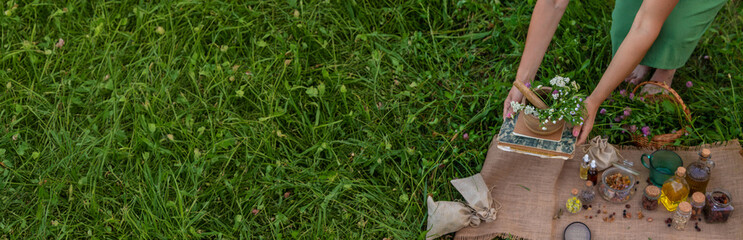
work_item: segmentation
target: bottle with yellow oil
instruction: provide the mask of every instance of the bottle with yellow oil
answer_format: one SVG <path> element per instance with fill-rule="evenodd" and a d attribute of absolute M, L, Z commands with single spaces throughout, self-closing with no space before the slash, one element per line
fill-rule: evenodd
<path fill-rule="evenodd" d="M 685 179 L 686 169 L 683 167 L 679 167 L 676 171 L 674 176 L 665 181 L 661 189 L 661 195 L 658 201 L 669 211 L 671 212 L 675 211 L 680 203 L 686 201 L 689 194 L 689 186 Z"/>
<path fill-rule="evenodd" d="M 580 179 L 585 180 L 587 180 L 588 176 L 588 171 L 590 167 L 589 164 L 590 160 L 588 154 L 587 154 L 583 156 L 583 161 L 580 166 L 580 174 L 579 172 Z"/>

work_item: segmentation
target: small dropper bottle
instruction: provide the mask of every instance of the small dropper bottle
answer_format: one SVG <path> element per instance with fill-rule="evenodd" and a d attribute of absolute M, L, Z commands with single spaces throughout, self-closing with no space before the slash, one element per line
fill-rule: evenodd
<path fill-rule="evenodd" d="M 580 176 L 581 180 L 587 180 L 588 171 L 590 166 L 590 160 L 588 155 L 587 154 L 583 156 L 583 161 L 580 166 Z"/>
<path fill-rule="evenodd" d="M 595 160 L 592 160 L 590 164 L 590 167 L 587 172 L 587 176 L 588 180 L 592 182 L 594 186 L 597 184 L 598 174 L 597 166 Z"/>

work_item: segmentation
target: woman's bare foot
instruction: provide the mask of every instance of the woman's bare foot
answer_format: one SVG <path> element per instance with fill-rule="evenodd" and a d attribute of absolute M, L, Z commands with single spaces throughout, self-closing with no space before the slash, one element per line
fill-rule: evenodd
<path fill-rule="evenodd" d="M 676 70 L 677 69 L 656 69 L 650 81 L 660 82 L 664 83 L 670 87 Z M 645 85 L 641 91 L 641 93 L 650 94 L 666 93 L 667 92 L 663 89 L 654 85 Z"/>
<path fill-rule="evenodd" d="M 637 66 L 633 71 L 624 81 L 633 84 L 637 84 L 642 81 L 651 69 L 650 67 L 643 65 L 637 65 Z"/>

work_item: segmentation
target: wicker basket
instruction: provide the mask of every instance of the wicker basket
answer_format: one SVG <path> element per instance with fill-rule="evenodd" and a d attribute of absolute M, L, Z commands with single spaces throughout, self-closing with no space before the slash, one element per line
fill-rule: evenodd
<path fill-rule="evenodd" d="M 633 142 L 640 147 L 660 148 L 666 145 L 673 144 L 675 141 L 686 133 L 685 127 L 691 122 L 691 118 L 690 111 L 676 91 L 674 90 L 664 83 L 651 81 L 647 81 L 637 85 L 633 91 L 634 95 L 640 87 L 647 84 L 655 85 L 664 89 L 671 94 L 661 94 L 647 95 L 643 96 L 646 101 L 657 101 L 667 99 L 672 101 L 681 106 L 685 118 L 687 122 L 680 121 L 681 128 L 673 133 L 662 134 L 653 136 L 651 140 L 638 133 L 631 133 Z"/>

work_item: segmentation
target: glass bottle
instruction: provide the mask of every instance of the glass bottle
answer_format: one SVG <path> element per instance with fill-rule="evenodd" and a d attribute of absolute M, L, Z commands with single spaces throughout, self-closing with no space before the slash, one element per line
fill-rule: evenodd
<path fill-rule="evenodd" d="M 726 222 L 732 213 L 734 209 L 731 204 L 732 200 L 728 192 L 720 189 L 715 190 L 707 193 L 706 196 L 707 201 L 703 211 L 704 216 L 707 223 L 722 223 Z"/>
<path fill-rule="evenodd" d="M 673 219 L 672 225 L 674 229 L 679 230 L 684 230 L 685 227 L 691 215 L 691 209 L 692 207 L 690 203 L 686 202 L 680 202 L 682 203 L 678 204 L 678 208 L 673 214 L 672 220 Z"/>
<path fill-rule="evenodd" d="M 583 161 L 580 166 L 580 179 L 585 180 L 587 180 L 588 171 L 589 167 L 589 157 L 587 153 L 583 158 Z"/>
<path fill-rule="evenodd" d="M 590 167 L 587 172 L 587 176 L 588 180 L 592 182 L 594 186 L 595 185 L 596 185 L 598 178 L 598 172 L 595 160 L 591 160 Z"/>
<path fill-rule="evenodd" d="M 661 192 L 660 188 L 654 185 L 650 185 L 645 188 L 645 189 L 642 200 L 642 207 L 646 210 L 653 210 L 657 209 L 658 205 L 658 199 Z"/>
<path fill-rule="evenodd" d="M 683 167 L 679 167 L 676 171 L 674 176 L 665 181 L 661 189 L 661 195 L 658 201 L 669 211 L 673 211 L 677 208 L 680 203 L 685 202 L 688 196 L 689 187 L 684 178 L 687 170 Z"/>
<path fill-rule="evenodd" d="M 588 204 L 592 203 L 595 197 L 596 193 L 594 189 L 593 183 L 590 181 L 586 181 L 585 183 L 585 187 L 580 193 L 579 198 L 583 203 L 584 204 Z"/>
<path fill-rule="evenodd" d="M 694 192 L 692 195 L 692 199 L 691 203 L 692 209 L 691 216 L 691 220 L 694 220 L 701 221 L 702 211 L 705 205 L 705 196 L 703 193 L 699 192 Z"/>
<path fill-rule="evenodd" d="M 581 208 L 581 201 L 578 197 L 578 189 L 572 189 L 571 192 L 571 196 L 566 202 L 566 207 L 568 212 L 574 214 L 580 212 Z"/>
<path fill-rule="evenodd" d="M 710 179 L 710 172 L 713 167 L 714 169 L 715 163 L 711 159 L 711 153 L 709 149 L 703 149 L 699 154 L 699 160 L 688 165 L 687 168 L 687 174 L 685 179 L 689 186 L 690 190 L 690 194 L 697 192 L 705 192 L 708 183 Z"/>

